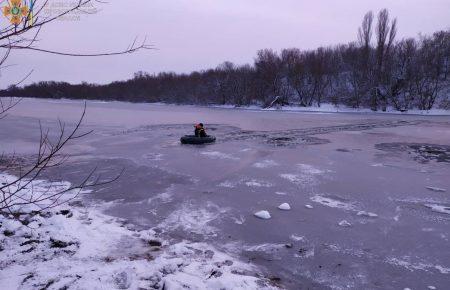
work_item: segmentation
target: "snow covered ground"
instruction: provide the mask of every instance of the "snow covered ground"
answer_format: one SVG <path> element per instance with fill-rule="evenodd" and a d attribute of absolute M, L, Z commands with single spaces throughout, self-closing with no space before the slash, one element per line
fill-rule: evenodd
<path fill-rule="evenodd" d="M 283 106 L 279 108 L 274 107 L 268 108 L 262 108 L 261 106 L 253 105 L 247 106 L 237 107 L 233 105 L 213 105 L 212 107 L 216 108 L 231 109 L 253 110 L 260 111 L 277 111 L 300 112 L 311 112 L 334 113 L 373 113 L 388 114 L 411 115 L 433 115 L 437 116 L 450 115 L 450 110 L 439 109 L 423 110 L 414 109 L 403 112 L 398 111 L 391 107 L 387 108 L 386 112 L 380 111 L 375 112 L 368 108 L 353 108 L 342 105 L 336 106 L 332 104 L 324 103 L 320 107 L 316 106 L 307 107 L 295 106 Z"/>
<path fill-rule="evenodd" d="M 18 218 L 6 213 L 0 216 L 0 281 L 1 289 L 124 289 L 276 289 L 261 277 L 254 266 L 240 261 L 234 257 L 219 251 L 206 243 L 185 241 L 173 243 L 159 239 L 153 230 L 138 230 L 121 219 L 101 213 L 109 204 L 84 205 L 82 199 L 77 198 L 59 207 L 38 213 L 34 206 L 22 206 L 13 209 Z M 56 190 L 69 187 L 70 183 L 51 184 L 47 182 L 36 180 L 23 192 L 23 196 L 34 194 L 52 195 Z M 12 181 L 15 177 L 7 174 L 0 174 L 0 182 Z"/>

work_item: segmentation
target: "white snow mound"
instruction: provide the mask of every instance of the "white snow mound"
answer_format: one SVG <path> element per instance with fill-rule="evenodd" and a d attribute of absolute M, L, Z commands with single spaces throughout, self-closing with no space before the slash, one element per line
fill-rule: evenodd
<path fill-rule="evenodd" d="M 351 223 L 347 222 L 349 221 L 343 220 L 339 222 L 338 225 L 342 227 L 350 227 L 351 225 Z"/>
<path fill-rule="evenodd" d="M 290 210 L 291 208 L 289 204 L 287 203 L 283 203 L 279 205 L 278 208 L 278 209 L 283 210 Z"/>
<path fill-rule="evenodd" d="M 271 217 L 270 213 L 269 212 L 265 210 L 260 210 L 262 211 L 259 211 L 253 214 L 257 217 L 263 219 L 270 219 Z"/>

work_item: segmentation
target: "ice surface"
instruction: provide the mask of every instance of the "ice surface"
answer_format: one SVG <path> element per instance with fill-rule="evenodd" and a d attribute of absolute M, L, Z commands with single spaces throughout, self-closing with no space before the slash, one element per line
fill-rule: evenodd
<path fill-rule="evenodd" d="M 290 210 L 291 208 L 289 204 L 287 203 L 283 203 L 281 204 L 277 207 L 281 210 Z"/>
<path fill-rule="evenodd" d="M 263 219 L 270 219 L 271 217 L 270 213 L 269 212 L 265 210 L 260 210 L 262 211 L 259 211 L 253 214 L 257 217 Z"/>

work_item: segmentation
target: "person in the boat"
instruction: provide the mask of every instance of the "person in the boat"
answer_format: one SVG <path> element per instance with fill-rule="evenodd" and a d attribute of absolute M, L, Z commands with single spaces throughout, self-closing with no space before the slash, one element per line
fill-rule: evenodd
<path fill-rule="evenodd" d="M 200 123 L 195 125 L 195 130 L 194 132 L 196 137 L 207 137 L 206 131 L 205 131 L 203 123 Z"/>

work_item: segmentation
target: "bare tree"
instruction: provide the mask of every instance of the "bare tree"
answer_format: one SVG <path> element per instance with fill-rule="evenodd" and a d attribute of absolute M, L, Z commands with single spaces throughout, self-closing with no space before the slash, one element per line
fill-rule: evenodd
<path fill-rule="evenodd" d="M 414 85 L 418 99 L 418 105 L 420 110 L 430 110 L 433 106 L 439 94 L 444 88 L 449 87 L 449 83 L 448 79 L 450 62 L 450 31 L 443 31 L 436 33 L 431 37 L 423 37 L 419 56 L 417 60 L 417 73 L 414 80 Z"/>
<path fill-rule="evenodd" d="M 18 177 L 12 180 L 7 180 L 0 185 L 0 213 L 5 211 L 14 215 L 18 213 L 12 210 L 23 206 L 32 205 L 37 213 L 38 212 L 58 206 L 75 198 L 82 189 L 107 184 L 116 180 L 120 174 L 113 178 L 103 180 L 101 176 L 96 173 L 96 168 L 92 169 L 84 178 L 80 183 L 68 187 L 50 192 L 51 187 L 49 187 L 49 191 L 37 194 L 34 194 L 30 188 L 35 180 L 42 176 L 44 172 L 61 165 L 68 160 L 69 155 L 63 153 L 63 148 L 70 143 L 91 133 L 91 131 L 81 133 L 80 128 L 86 112 L 86 103 L 80 118 L 72 129 L 67 130 L 67 125 L 59 120 L 59 131 L 56 138 L 50 138 L 50 130 L 45 130 L 40 126 L 40 137 L 37 156 L 31 164 L 20 165 L 16 170 L 18 173 Z M 7 161 L 14 164 L 16 156 Z"/>
<path fill-rule="evenodd" d="M 80 133 L 80 128 L 86 112 L 86 104 L 80 118 L 73 128 L 68 130 L 66 124 L 59 121 L 59 131 L 56 138 L 51 138 L 49 130 L 40 129 L 40 140 L 35 161 L 30 164 L 19 165 L 16 169 L 18 177 L 13 180 L 7 180 L 0 185 L 0 213 L 9 212 L 18 207 L 26 205 L 33 205 L 38 211 L 57 206 L 75 197 L 77 194 L 68 196 L 67 193 L 82 189 L 88 187 L 97 186 L 117 180 L 119 175 L 104 181 L 101 176 L 97 174 L 95 168 L 78 184 L 52 192 L 51 194 L 43 193 L 37 195 L 26 191 L 46 170 L 60 166 L 69 158 L 63 152 L 64 147 L 91 132 Z M 102 3 L 94 0 L 78 0 L 74 2 L 70 2 L 72 6 L 51 16 L 46 16 L 42 13 L 50 3 L 49 0 L 35 0 L 33 8 L 27 6 L 20 0 L 10 0 L 3 11 L 5 15 L 10 17 L 10 25 L 0 29 L 0 49 L 4 52 L 0 60 L 0 69 L 4 69 L 6 60 L 14 50 L 26 50 L 58 55 L 76 57 L 92 57 L 121 55 L 153 48 L 144 40 L 138 43 L 136 39 L 124 50 L 84 54 L 80 53 L 59 51 L 38 47 L 38 37 L 42 28 L 75 11 L 88 13 L 82 9 L 92 2 Z M 8 112 L 18 104 L 21 99 L 9 98 L 0 98 L 0 119 L 4 118 Z M 16 163 L 17 156 L 8 157 L 2 154 L 0 162 Z M 32 73 L 30 72 L 15 85 L 20 84 Z"/>
<path fill-rule="evenodd" d="M 260 97 L 263 102 L 271 101 L 275 97 L 280 96 L 280 92 L 282 81 L 282 65 L 281 60 L 277 53 L 270 49 L 259 50 L 255 60 L 255 64 L 256 72 L 260 81 L 261 91 Z"/>
<path fill-rule="evenodd" d="M 390 23 L 389 13 L 387 9 L 382 9 L 378 15 L 378 20 L 376 28 L 376 36 L 377 40 L 376 49 L 376 63 L 374 80 L 375 82 L 373 86 L 371 106 L 372 110 L 377 110 L 380 102 L 383 111 L 385 111 L 387 106 L 387 93 L 383 86 L 383 82 L 389 81 L 389 72 L 387 72 L 388 65 L 387 63 L 395 38 L 397 30 L 397 20 L 393 19 Z"/>
<path fill-rule="evenodd" d="M 413 105 L 415 97 L 415 93 L 413 87 L 413 82 L 415 74 L 417 74 L 417 57 L 418 49 L 416 41 L 411 38 L 399 42 L 394 48 L 393 68 L 392 69 L 393 74 L 392 77 L 392 83 L 389 94 L 389 100 L 396 110 L 401 111 L 405 111 L 411 108 Z"/>

